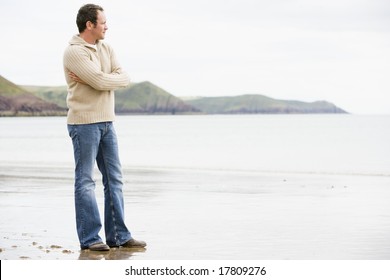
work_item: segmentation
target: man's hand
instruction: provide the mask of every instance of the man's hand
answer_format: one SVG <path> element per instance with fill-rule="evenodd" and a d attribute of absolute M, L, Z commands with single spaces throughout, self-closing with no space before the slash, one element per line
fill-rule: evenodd
<path fill-rule="evenodd" d="M 86 84 L 83 80 L 80 79 L 75 73 L 71 72 L 68 73 L 70 74 L 68 74 L 70 78 L 74 81 L 79 83 Z"/>

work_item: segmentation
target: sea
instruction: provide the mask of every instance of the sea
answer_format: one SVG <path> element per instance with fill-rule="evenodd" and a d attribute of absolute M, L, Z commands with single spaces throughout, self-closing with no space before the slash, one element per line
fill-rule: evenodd
<path fill-rule="evenodd" d="M 119 141 L 120 156 L 123 167 L 187 168 L 192 169 L 232 170 L 274 172 L 337 174 L 353 174 L 383 176 L 390 176 L 390 115 L 368 115 L 332 114 L 330 115 L 199 115 L 117 116 L 115 126 Z M 72 143 L 67 131 L 65 117 L 16 117 L 14 118 L 0 118 L 0 161 L 10 163 L 28 163 L 44 165 L 66 165 L 73 164 Z"/>

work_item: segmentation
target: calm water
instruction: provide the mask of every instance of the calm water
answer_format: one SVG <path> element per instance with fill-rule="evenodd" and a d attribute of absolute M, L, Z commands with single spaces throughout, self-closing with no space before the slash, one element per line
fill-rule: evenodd
<path fill-rule="evenodd" d="M 241 115 L 239 116 L 118 116 L 116 123 L 116 128 L 119 139 L 121 160 L 124 167 L 142 166 L 149 167 L 168 167 L 233 170 L 247 170 L 281 172 L 382 175 L 390 176 L 390 116 L 322 115 Z M 71 141 L 67 134 L 65 118 L 0 118 L 0 161 L 12 163 L 29 162 L 50 165 L 73 164 Z"/>
<path fill-rule="evenodd" d="M 134 235 L 148 242 L 147 252 L 126 252 L 114 251 L 98 258 L 115 259 L 380 259 L 390 259 L 390 116 L 316 115 L 251 115 L 245 116 L 120 116 L 116 122 L 125 182 L 124 190 L 126 215 Z M 79 252 L 74 223 L 73 200 L 73 162 L 71 141 L 67 134 L 65 118 L 0 118 L 0 209 L 0 243 L 2 259 L 17 259 L 23 256 L 34 259 L 72 259 L 97 257 Z M 101 182 L 97 180 L 97 195 L 99 203 L 103 202 Z M 52 248 L 51 244 L 60 245 L 61 249 Z M 72 253 L 61 253 L 64 248 Z"/>

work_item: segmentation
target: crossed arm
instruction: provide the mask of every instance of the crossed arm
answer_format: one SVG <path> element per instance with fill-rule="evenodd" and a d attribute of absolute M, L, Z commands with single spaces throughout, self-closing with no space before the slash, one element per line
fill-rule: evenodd
<path fill-rule="evenodd" d="M 73 72 L 69 72 L 68 75 L 73 81 L 84 84 L 88 84 L 85 82 L 74 73 Z"/>
<path fill-rule="evenodd" d="M 130 80 L 127 74 L 123 72 L 117 62 L 113 53 L 111 53 L 111 73 L 104 73 L 99 66 L 92 61 L 91 60 L 88 53 L 84 50 L 79 48 L 72 48 L 65 53 L 64 58 L 64 64 L 68 71 L 68 75 L 70 79 L 76 82 L 88 85 L 97 90 L 103 91 L 110 90 L 114 90 L 128 85 Z"/>

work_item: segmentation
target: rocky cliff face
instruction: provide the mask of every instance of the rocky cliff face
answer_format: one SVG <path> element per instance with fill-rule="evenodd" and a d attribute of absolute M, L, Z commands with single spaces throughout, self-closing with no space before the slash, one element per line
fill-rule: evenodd
<path fill-rule="evenodd" d="M 323 114 L 346 113 L 346 111 L 327 101 L 306 102 L 291 100 L 280 100 L 257 94 L 236 96 L 220 97 L 206 97 L 182 101 L 183 100 L 169 93 L 163 89 L 147 81 L 146 82 L 136 83 L 126 88 L 115 91 L 115 105 L 116 113 L 121 114 Z M 50 87 L 28 86 L 20 87 L 0 76 L 0 116 L 37 115 L 62 115 L 66 114 L 66 102 L 67 86 L 55 87 Z"/>
<path fill-rule="evenodd" d="M 27 93 L 13 97 L 0 96 L 0 115 L 7 116 L 30 115 L 56 115 L 65 114 L 65 110 L 56 105 L 57 104 L 47 102 L 39 98 L 32 95 L 32 94 Z"/>
<path fill-rule="evenodd" d="M 195 113 L 199 113 L 200 111 L 177 97 L 176 97 L 155 85 L 149 82 L 143 82 L 132 85 L 131 87 L 125 89 L 117 90 L 115 95 L 116 103 L 116 112 L 124 114 L 129 113 L 152 114 L 176 114 Z"/>
<path fill-rule="evenodd" d="M 0 76 L 0 116 L 13 116 L 36 115 L 61 115 L 66 113 L 66 110 L 51 102 L 46 101 L 38 97 L 16 85 L 11 82 Z"/>

